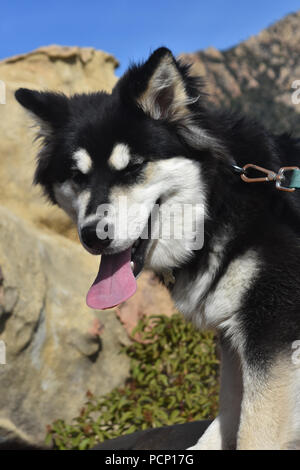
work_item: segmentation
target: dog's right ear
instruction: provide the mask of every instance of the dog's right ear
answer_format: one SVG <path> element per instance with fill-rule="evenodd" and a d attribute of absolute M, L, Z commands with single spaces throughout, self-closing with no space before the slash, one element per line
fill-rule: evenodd
<path fill-rule="evenodd" d="M 187 122 L 191 114 L 189 106 L 199 100 L 199 85 L 197 80 L 189 75 L 189 68 L 176 60 L 169 49 L 162 47 L 152 53 L 147 61 L 144 63 L 132 66 L 120 80 L 116 86 L 116 88 L 121 90 L 122 97 L 133 102 L 148 115 L 155 120 L 159 119 L 171 122 Z"/>
<path fill-rule="evenodd" d="M 51 135 L 53 131 L 61 127 L 66 121 L 68 117 L 68 100 L 66 96 L 60 93 L 35 91 L 24 88 L 20 88 L 15 93 L 15 98 L 28 112 L 40 129 L 39 136 L 44 137 Z"/>

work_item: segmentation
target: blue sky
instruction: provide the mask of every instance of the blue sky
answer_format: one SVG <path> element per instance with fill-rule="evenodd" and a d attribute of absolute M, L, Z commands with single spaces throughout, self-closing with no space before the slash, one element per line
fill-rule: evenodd
<path fill-rule="evenodd" d="M 50 1 L 42 0 L 2 0 L 0 11 L 0 58 L 30 51 L 40 46 L 52 44 L 90 46 L 113 53 L 121 63 L 121 67 L 117 70 L 117 76 L 122 73 L 131 60 L 146 58 L 151 50 L 165 44 L 176 54 L 183 52 L 191 52 L 211 46 L 222 49 L 227 48 L 257 33 L 286 14 L 300 9 L 300 0 L 233 0 L 138 0 L 82 0 L 54 0 Z"/>

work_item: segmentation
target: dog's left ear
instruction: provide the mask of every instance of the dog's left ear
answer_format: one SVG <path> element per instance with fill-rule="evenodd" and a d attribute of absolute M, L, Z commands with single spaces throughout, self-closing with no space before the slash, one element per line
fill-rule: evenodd
<path fill-rule="evenodd" d="M 68 100 L 66 96 L 60 93 L 48 92 L 42 92 L 34 90 L 30 90 L 25 88 L 20 88 L 15 93 L 15 98 L 29 113 L 40 129 L 40 136 L 45 137 L 52 133 L 63 125 L 67 121 L 68 115 Z"/>
<path fill-rule="evenodd" d="M 188 93 L 184 75 L 186 74 L 187 68 L 181 67 L 167 48 L 158 48 L 143 65 L 132 67 L 125 77 L 127 84 L 130 88 L 136 104 L 146 113 L 154 119 L 162 119 L 170 121 L 179 121 L 186 118 L 190 113 L 188 106 L 198 100 L 198 96 L 190 96 Z"/>

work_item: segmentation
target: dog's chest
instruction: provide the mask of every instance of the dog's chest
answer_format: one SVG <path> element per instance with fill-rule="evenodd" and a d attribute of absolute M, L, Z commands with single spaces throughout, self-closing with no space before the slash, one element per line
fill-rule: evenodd
<path fill-rule="evenodd" d="M 178 309 L 188 318 L 192 320 L 199 328 L 230 328 L 230 321 L 238 311 L 242 305 L 245 292 L 250 288 L 257 275 L 259 268 L 259 264 L 258 255 L 252 250 L 248 251 L 243 255 L 233 259 L 224 270 L 217 283 L 214 283 L 216 277 L 222 268 L 223 254 L 221 250 L 216 250 L 210 255 L 207 267 L 191 280 L 188 271 L 184 271 L 180 273 L 177 279 L 172 292 L 172 296 Z"/>

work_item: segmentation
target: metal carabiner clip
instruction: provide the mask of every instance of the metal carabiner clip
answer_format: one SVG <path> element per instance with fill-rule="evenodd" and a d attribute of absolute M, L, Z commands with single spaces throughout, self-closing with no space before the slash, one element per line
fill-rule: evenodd
<path fill-rule="evenodd" d="M 285 177 L 285 173 L 286 171 L 290 171 L 299 170 L 299 167 L 295 166 L 288 166 L 286 167 L 281 167 L 278 172 L 276 179 L 276 187 L 279 191 L 280 190 L 288 192 L 292 192 L 295 191 L 296 188 L 290 187 L 286 187 L 281 184 Z"/>
<path fill-rule="evenodd" d="M 277 175 L 275 172 L 253 164 L 249 163 L 250 164 L 246 164 L 243 168 L 244 172 L 245 173 L 241 174 L 241 179 L 246 182 L 248 183 L 261 182 L 265 182 L 276 181 Z M 246 171 L 248 168 L 252 168 L 258 171 L 267 175 L 268 176 L 262 177 L 250 177 L 246 175 Z"/>
<path fill-rule="evenodd" d="M 249 183 L 261 182 L 265 182 L 276 181 L 276 189 L 283 191 L 290 192 L 296 191 L 294 187 L 282 186 L 282 182 L 285 178 L 285 172 L 290 171 L 299 170 L 299 167 L 295 166 L 291 166 L 281 167 L 277 173 L 273 171 L 259 166 L 254 164 L 249 163 L 242 168 L 243 172 L 240 176 L 243 181 Z M 247 176 L 246 172 L 249 167 L 267 175 L 263 177 L 251 177 Z"/>

